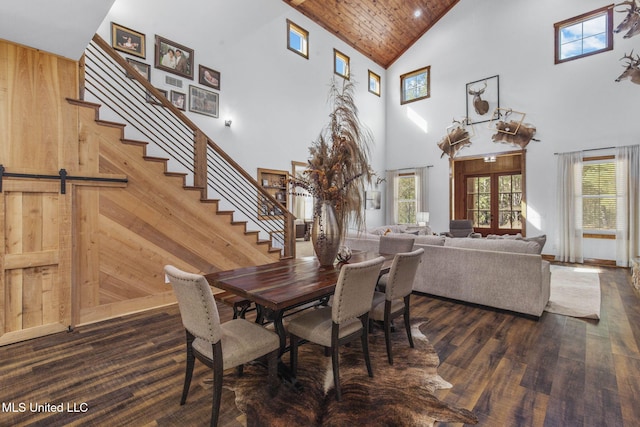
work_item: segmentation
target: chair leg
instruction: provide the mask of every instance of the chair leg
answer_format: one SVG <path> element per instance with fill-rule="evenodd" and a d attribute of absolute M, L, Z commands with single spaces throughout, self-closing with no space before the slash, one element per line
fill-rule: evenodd
<path fill-rule="evenodd" d="M 366 365 L 369 377 L 373 377 L 373 373 L 371 363 L 369 351 L 368 340 L 369 335 L 367 326 L 369 323 L 369 313 L 366 313 L 358 318 L 362 322 L 361 339 L 361 343 L 365 360 Z"/>
<path fill-rule="evenodd" d="M 185 376 L 182 397 L 181 395 L 180 405 L 184 405 L 186 402 L 192 378 L 195 362 L 195 357 L 193 353 L 192 344 L 195 338 L 192 334 L 186 331 L 186 361 Z"/>
<path fill-rule="evenodd" d="M 339 325 L 333 322 L 332 329 L 332 338 L 331 342 L 332 358 L 332 363 L 334 382 L 334 387 L 336 391 L 336 400 L 341 402 L 341 393 L 339 375 Z"/>
<path fill-rule="evenodd" d="M 339 346 L 336 342 L 336 344 L 332 346 L 332 362 L 334 381 L 334 386 L 336 390 L 336 400 L 341 401 L 341 395 L 339 375 Z"/>
<path fill-rule="evenodd" d="M 216 427 L 218 423 L 220 408 L 222 390 L 223 374 L 222 346 L 220 340 L 217 343 L 212 345 L 213 355 L 213 365 L 212 369 L 213 373 L 213 395 L 211 423 L 211 427 Z"/>
<path fill-rule="evenodd" d="M 291 373 L 293 377 L 296 377 L 297 371 L 298 359 L 297 361 L 298 355 L 298 338 L 294 335 L 290 335 L 290 363 Z"/>
<path fill-rule="evenodd" d="M 384 327 L 385 341 L 388 359 L 388 363 L 393 366 L 393 360 L 391 344 L 391 320 L 390 316 L 391 302 L 386 300 L 385 304 L 384 323 Z"/>
<path fill-rule="evenodd" d="M 410 320 L 410 295 L 409 295 L 405 297 L 404 302 L 405 303 L 404 318 L 405 327 L 407 335 L 410 345 L 411 348 L 414 348 L 414 343 L 412 337 L 411 327 Z"/>
<path fill-rule="evenodd" d="M 269 395 L 273 398 L 276 394 L 279 386 L 278 371 L 278 361 L 279 349 L 277 349 L 268 354 L 268 385 Z"/>

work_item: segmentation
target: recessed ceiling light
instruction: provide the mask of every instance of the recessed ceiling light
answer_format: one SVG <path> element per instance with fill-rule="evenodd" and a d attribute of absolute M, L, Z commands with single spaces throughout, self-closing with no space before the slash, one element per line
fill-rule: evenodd
<path fill-rule="evenodd" d="M 413 13 L 415 14 L 413 14 L 415 18 L 416 18 L 420 17 L 422 13 L 420 9 L 418 9 Z"/>

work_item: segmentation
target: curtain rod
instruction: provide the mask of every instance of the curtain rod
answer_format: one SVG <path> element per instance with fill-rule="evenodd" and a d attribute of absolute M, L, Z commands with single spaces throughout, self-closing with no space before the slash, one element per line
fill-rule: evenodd
<path fill-rule="evenodd" d="M 425 167 L 430 168 L 434 166 L 435 165 L 426 165 L 424 166 L 408 167 L 395 169 L 389 170 L 385 170 L 385 172 L 388 172 L 396 170 L 400 171 L 403 170 L 417 169 Z"/>
<path fill-rule="evenodd" d="M 610 147 L 606 147 L 589 149 L 581 150 L 575 152 L 582 152 L 597 151 L 601 150 L 614 149 L 619 147 L 612 146 Z M 566 152 L 560 153 L 557 152 L 553 154 L 555 155 L 562 154 L 567 154 L 570 152 Z"/>

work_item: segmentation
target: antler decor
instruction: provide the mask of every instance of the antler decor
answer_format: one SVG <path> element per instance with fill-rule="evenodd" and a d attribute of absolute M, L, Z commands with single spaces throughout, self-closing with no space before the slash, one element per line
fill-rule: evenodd
<path fill-rule="evenodd" d="M 496 108 L 493 117 L 502 118 L 496 122 L 493 127 L 494 119 L 489 123 L 489 129 L 495 129 L 497 132 L 492 137 L 493 142 L 502 142 L 525 148 L 531 140 L 540 141 L 532 138 L 536 132 L 536 128 L 531 124 L 523 124 L 525 113 L 514 111 L 511 109 L 506 109 Z M 512 114 L 520 115 L 519 120 L 509 119 Z"/>
<path fill-rule="evenodd" d="M 619 61 L 628 60 L 628 62 L 625 67 L 625 71 L 614 81 L 619 82 L 622 80 L 627 79 L 636 84 L 640 84 L 640 55 L 636 54 L 634 58 L 633 49 L 629 55 L 625 54 Z"/>
<path fill-rule="evenodd" d="M 617 11 L 618 12 L 628 13 L 623 20 L 614 31 L 614 33 L 617 33 L 628 30 L 628 32 L 622 37 L 627 39 L 632 37 L 640 33 L 640 8 L 637 4 L 635 0 L 628 1 L 624 1 L 614 6 L 621 6 L 625 5 L 629 6 L 627 10 Z"/>
<path fill-rule="evenodd" d="M 452 125 L 446 129 L 447 134 L 441 140 L 437 145 L 443 152 L 441 158 L 446 154 L 448 154 L 450 158 L 454 158 L 459 150 L 466 146 L 471 145 L 470 138 L 476 135 L 473 126 L 470 126 L 472 133 L 469 133 L 468 128 L 468 118 L 464 117 L 462 120 L 452 120 Z"/>

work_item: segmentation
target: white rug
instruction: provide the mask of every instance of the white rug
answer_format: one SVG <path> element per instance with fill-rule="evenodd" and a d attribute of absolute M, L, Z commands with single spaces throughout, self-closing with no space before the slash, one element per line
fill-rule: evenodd
<path fill-rule="evenodd" d="M 551 265 L 551 274 L 550 299 L 544 311 L 568 316 L 585 318 L 600 319 L 600 308 L 601 298 L 599 276 L 598 274 L 600 270 L 596 268 L 580 267 L 570 267 Z"/>

